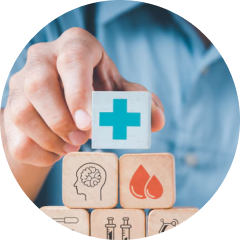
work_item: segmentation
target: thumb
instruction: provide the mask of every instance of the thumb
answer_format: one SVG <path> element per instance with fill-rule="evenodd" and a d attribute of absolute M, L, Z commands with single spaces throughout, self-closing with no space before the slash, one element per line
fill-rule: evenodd
<path fill-rule="evenodd" d="M 158 97 L 158 96 L 153 93 L 151 93 L 152 97 L 151 112 L 151 131 L 154 132 L 160 131 L 164 126 L 165 124 L 165 119 L 164 108 L 162 103 Z M 121 82 L 122 90 L 120 91 L 148 91 L 145 87 L 139 84 L 129 82 L 124 79 L 122 79 Z"/>

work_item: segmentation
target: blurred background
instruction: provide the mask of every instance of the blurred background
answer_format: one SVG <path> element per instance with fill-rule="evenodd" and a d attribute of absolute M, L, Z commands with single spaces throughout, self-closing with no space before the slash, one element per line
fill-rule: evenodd
<path fill-rule="evenodd" d="M 224 3 L 221 4 L 207 3 L 202 4 L 198 3 L 191 4 L 181 3 L 158 3 L 157 5 L 164 6 L 171 11 L 176 13 L 185 19 L 196 28 L 201 35 L 208 41 L 212 42 L 221 49 L 227 58 L 230 67 L 230 71 L 235 73 L 240 72 L 240 3 L 230 3 L 230 0 L 228 4 Z M 28 41 L 36 32 L 53 19 L 67 11 L 82 5 L 81 3 L 0 3 L 0 57 L 4 65 L 0 69 L 6 71 L 5 75 L 1 74 L 2 80 L 6 79 L 6 74 L 8 73 L 16 57 Z"/>
<path fill-rule="evenodd" d="M 232 75 L 240 98 L 240 9 L 240 3 L 229 3 L 220 4 L 212 3 L 196 3 L 192 4 L 182 3 L 167 3 L 155 4 L 163 6 L 181 16 L 193 26 L 207 42 L 213 42 L 226 57 Z M 15 60 L 19 53 L 32 36 L 46 24 L 58 16 L 70 10 L 84 4 L 78 3 L 0 3 L 0 52 L 1 70 L 0 79 L 4 86 L 8 74 Z M 229 174 L 229 182 L 226 182 L 219 193 L 218 199 L 212 199 L 209 208 L 240 208 L 240 193 L 239 188 L 240 174 L 240 166 L 234 166 Z"/>

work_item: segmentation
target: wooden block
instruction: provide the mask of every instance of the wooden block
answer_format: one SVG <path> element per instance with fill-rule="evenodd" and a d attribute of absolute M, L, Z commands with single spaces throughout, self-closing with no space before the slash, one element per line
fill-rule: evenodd
<path fill-rule="evenodd" d="M 92 148 L 97 149 L 149 149 L 151 146 L 151 92 L 139 92 L 97 91 L 92 93 Z"/>
<path fill-rule="evenodd" d="M 64 205 L 70 208 L 112 208 L 116 206 L 118 201 L 118 158 L 115 154 L 111 153 L 90 153 L 83 152 L 79 153 L 71 153 L 65 156 L 63 163 L 63 199 Z"/>
<path fill-rule="evenodd" d="M 148 236 L 156 235 L 156 234 L 164 232 L 177 226 L 189 218 L 197 212 L 199 210 L 196 208 L 190 208 L 186 207 L 180 208 L 174 208 L 176 207 L 169 209 L 162 209 L 154 210 L 150 211 L 150 212 L 148 216 Z"/>
<path fill-rule="evenodd" d="M 173 154 L 163 153 L 161 154 L 131 154 L 123 155 L 120 159 L 119 167 L 120 169 L 120 203 L 123 208 L 141 208 L 145 209 L 154 208 L 168 208 L 172 207 L 175 201 L 175 162 Z"/>
<path fill-rule="evenodd" d="M 58 206 L 60 207 L 50 206 L 46 207 L 42 207 L 41 210 L 43 212 L 51 218 L 62 225 L 72 230 L 89 236 L 90 228 L 89 218 L 89 214 L 86 210 L 82 209 L 69 209 L 66 207 Z"/>
<path fill-rule="evenodd" d="M 121 240 L 125 240 L 142 238 L 146 236 L 145 223 L 145 211 L 137 209 L 107 209 L 105 210 L 99 209 L 95 210 L 91 213 L 91 236 L 104 239 Z"/>

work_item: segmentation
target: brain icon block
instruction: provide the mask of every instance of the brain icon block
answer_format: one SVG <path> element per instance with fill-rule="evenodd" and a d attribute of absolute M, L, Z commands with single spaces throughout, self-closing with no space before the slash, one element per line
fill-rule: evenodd
<path fill-rule="evenodd" d="M 98 169 L 95 167 L 88 167 L 84 169 L 81 174 L 81 180 L 84 185 L 88 187 L 94 187 L 98 185 L 100 183 L 101 179 L 101 175 L 99 169 Z"/>

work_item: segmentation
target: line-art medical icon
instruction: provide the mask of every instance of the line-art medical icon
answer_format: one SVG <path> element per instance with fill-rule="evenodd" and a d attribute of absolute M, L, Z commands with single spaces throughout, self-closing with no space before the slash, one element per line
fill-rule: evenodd
<path fill-rule="evenodd" d="M 58 225 L 59 223 L 68 224 L 74 224 L 78 223 L 79 219 L 76 217 L 66 217 L 64 218 L 52 218 L 52 240 L 58 240 Z M 74 240 L 74 229 L 71 229 L 70 234 L 70 239 L 73 240 Z"/>
<path fill-rule="evenodd" d="M 101 175 L 99 169 L 98 169 L 95 167 L 88 167 L 84 169 L 81 174 L 81 180 L 84 184 L 85 186 L 90 187 L 94 187 L 100 183 L 101 179 Z"/>
<path fill-rule="evenodd" d="M 113 99 L 113 112 L 100 112 L 99 115 L 99 126 L 112 127 L 113 129 L 113 137 L 112 135 L 113 140 L 126 140 L 127 138 L 127 127 L 140 127 L 141 125 L 141 113 L 127 112 L 127 99 Z"/>
<path fill-rule="evenodd" d="M 107 176 L 106 170 L 100 165 L 95 163 L 87 163 L 85 164 L 84 164 L 78 169 L 76 173 L 77 180 L 73 185 L 76 189 L 77 194 L 80 195 L 84 195 L 85 197 L 85 202 L 87 199 L 87 194 L 90 194 L 91 196 L 95 196 L 99 193 L 99 199 L 102 200 L 102 189 L 104 186 L 106 182 Z"/>
<path fill-rule="evenodd" d="M 173 219 L 172 222 L 168 223 L 166 223 L 165 224 L 164 219 L 159 220 L 162 222 L 162 225 L 159 231 L 159 233 L 165 232 L 166 229 L 170 226 L 176 227 L 177 223 L 178 225 L 179 223 L 177 219 Z"/>
<path fill-rule="evenodd" d="M 106 228 L 106 239 L 113 240 L 115 239 L 115 232 L 116 224 L 113 223 L 114 218 L 113 217 L 109 217 L 107 218 L 108 222 L 105 226 Z M 128 224 L 129 219 L 128 217 L 124 217 L 123 220 L 123 224 L 119 226 L 122 230 L 122 240 L 130 240 L 130 227 L 131 229 L 132 225 Z"/>
<path fill-rule="evenodd" d="M 131 179 L 129 187 L 131 192 L 133 196 L 139 199 L 146 199 L 146 197 L 148 197 L 152 199 L 157 199 L 161 197 L 163 193 L 163 189 L 162 185 L 156 176 L 154 174 L 150 179 L 150 176 L 146 170 L 142 165 L 140 165 L 133 175 Z"/>
<path fill-rule="evenodd" d="M 113 224 L 114 217 L 113 219 L 113 217 L 109 217 L 107 218 L 108 222 L 105 226 L 106 228 L 106 239 L 113 240 L 115 239 L 115 230 L 116 224 Z"/>
<path fill-rule="evenodd" d="M 128 223 L 129 219 L 128 217 L 124 217 L 123 220 L 123 225 L 119 226 L 122 228 L 122 240 L 130 240 L 130 228 L 133 227 L 129 224 Z"/>

